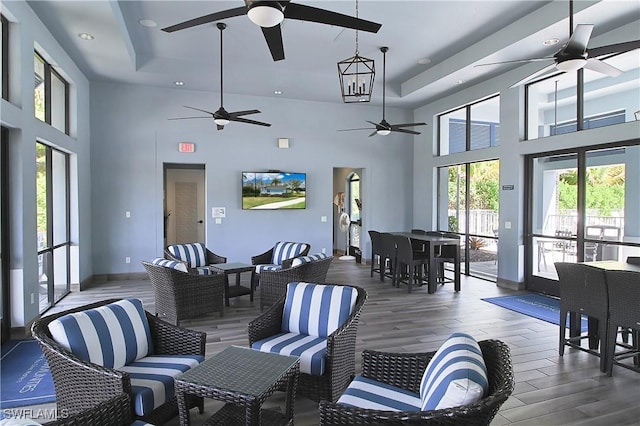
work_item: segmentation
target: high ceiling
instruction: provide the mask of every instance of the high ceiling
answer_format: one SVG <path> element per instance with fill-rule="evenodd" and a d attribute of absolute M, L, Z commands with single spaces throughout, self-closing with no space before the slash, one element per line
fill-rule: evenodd
<path fill-rule="evenodd" d="M 359 54 L 376 61 L 376 80 L 372 104 L 382 103 L 382 55 L 378 48 L 387 45 L 387 105 L 412 108 L 522 65 L 518 64 L 474 67 L 481 63 L 553 55 L 569 37 L 568 1 L 450 0 L 446 1 L 358 0 L 358 17 L 383 24 L 378 34 L 359 32 Z M 160 31 L 165 27 L 199 16 L 244 5 L 243 1 L 225 1 L 39 0 L 27 2 L 90 80 L 103 80 L 175 88 L 175 81 L 183 81 L 182 90 L 219 91 L 219 32 L 214 23 L 170 33 Z M 285 98 L 327 102 L 341 102 L 336 62 L 353 56 L 355 50 L 355 31 L 327 25 L 285 19 L 282 31 L 286 59 L 274 63 L 260 29 L 244 15 L 224 20 L 227 25 L 224 35 L 224 92 L 271 97 L 277 89 Z M 629 24 L 637 26 L 640 34 L 640 3 L 636 0 L 609 0 L 595 1 L 577 0 L 574 7 L 574 24 L 585 23 L 596 24 L 589 47 L 598 47 L 597 36 Z M 321 1 L 298 0 L 303 4 L 355 16 L 355 0 Z M 561 43 L 555 46 L 544 46 L 543 41 L 557 37 Z M 537 63 L 524 65 L 534 71 L 549 63 Z M 156 22 L 155 28 L 141 25 L 141 19 Z M 89 41 L 77 36 L 81 33 L 88 33 L 96 37 Z M 419 64 L 420 59 L 427 59 L 428 64 Z"/>

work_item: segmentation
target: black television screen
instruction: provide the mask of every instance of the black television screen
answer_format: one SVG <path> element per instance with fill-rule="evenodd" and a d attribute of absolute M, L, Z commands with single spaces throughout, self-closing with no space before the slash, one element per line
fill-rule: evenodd
<path fill-rule="evenodd" d="M 262 209 L 306 209 L 306 173 L 278 172 L 242 172 L 242 208 L 255 210 Z"/>

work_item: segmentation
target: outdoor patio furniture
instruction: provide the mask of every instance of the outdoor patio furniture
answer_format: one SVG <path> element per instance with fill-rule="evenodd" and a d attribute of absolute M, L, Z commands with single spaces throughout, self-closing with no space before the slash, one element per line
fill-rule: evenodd
<path fill-rule="evenodd" d="M 207 249 L 204 243 L 196 242 L 198 243 L 178 244 L 170 245 L 165 248 L 164 254 L 167 259 L 177 261 L 184 262 L 188 268 L 189 272 L 202 275 L 210 275 L 212 273 L 208 265 L 228 262 L 227 258 L 214 253 Z"/>

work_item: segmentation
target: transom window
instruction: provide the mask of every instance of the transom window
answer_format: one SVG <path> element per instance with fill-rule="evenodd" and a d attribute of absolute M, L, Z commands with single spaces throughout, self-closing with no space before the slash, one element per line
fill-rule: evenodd
<path fill-rule="evenodd" d="M 34 87 L 35 117 L 51 125 L 64 133 L 68 134 L 69 122 L 69 85 L 59 73 L 36 51 L 34 54 L 34 75 L 35 81 Z"/>

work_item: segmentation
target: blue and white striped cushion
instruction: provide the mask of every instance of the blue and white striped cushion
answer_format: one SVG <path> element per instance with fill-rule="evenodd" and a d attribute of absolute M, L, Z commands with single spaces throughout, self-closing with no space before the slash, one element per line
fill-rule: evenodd
<path fill-rule="evenodd" d="M 130 424 L 132 425 L 129 426 L 154 426 L 153 424 L 145 422 L 146 421 L 139 420 L 137 420 Z"/>
<path fill-rule="evenodd" d="M 292 267 L 311 262 L 327 258 L 329 256 L 325 253 L 315 253 L 317 254 L 313 254 L 294 258 L 292 262 Z"/>
<path fill-rule="evenodd" d="M 201 266 L 207 266 L 207 259 L 206 248 L 203 243 L 191 243 L 189 244 L 178 244 L 167 247 L 168 251 L 175 257 L 188 263 L 189 267 L 193 268 Z"/>
<path fill-rule="evenodd" d="M 143 416 L 148 414 L 174 396 L 174 377 L 196 366 L 204 360 L 204 356 L 198 355 L 156 355 L 143 358 L 117 369 L 130 374 L 132 387 L 134 410 L 137 415 Z"/>
<path fill-rule="evenodd" d="M 465 333 L 453 333 L 436 352 L 426 368 L 421 382 L 420 391 L 422 402 L 422 411 L 447 408 L 470 404 L 476 402 L 484 397 L 488 391 L 488 375 L 480 347 L 473 337 Z"/>
<path fill-rule="evenodd" d="M 188 271 L 186 265 L 182 262 L 175 261 L 162 258 L 156 258 L 152 260 L 152 264 L 166 267 L 187 273 Z"/>
<path fill-rule="evenodd" d="M 215 273 L 208 267 L 197 267 L 195 269 L 198 275 L 211 275 Z"/>
<path fill-rule="evenodd" d="M 282 270 L 282 266 L 280 265 L 266 264 L 258 264 L 260 265 L 256 265 L 255 270 L 258 274 L 262 272 L 263 271 L 277 271 Z"/>
<path fill-rule="evenodd" d="M 271 264 L 280 265 L 286 260 L 294 258 L 299 256 L 303 251 L 307 249 L 308 245 L 305 243 L 283 242 L 279 242 L 275 244 L 273 251 L 272 260 Z"/>
<path fill-rule="evenodd" d="M 265 352 L 277 353 L 283 355 L 294 355 L 300 357 L 300 371 L 304 373 L 316 375 L 323 375 L 325 370 L 327 339 L 312 336 L 293 333 L 281 333 L 253 343 L 252 348 Z"/>
<path fill-rule="evenodd" d="M 65 315 L 51 322 L 48 327 L 53 339 L 82 359 L 109 368 L 119 368 L 153 352 L 149 325 L 140 300 L 136 299 L 125 299 L 107 305 L 75 313 Z"/>
<path fill-rule="evenodd" d="M 350 315 L 355 305 L 357 297 L 357 289 L 347 286 L 323 285 L 298 282 L 288 283 L 283 315 L 281 331 L 309 335 L 317 337 L 327 337 L 342 325 Z"/>
<path fill-rule="evenodd" d="M 343 404 L 367 409 L 387 411 L 421 411 L 421 400 L 419 394 L 391 385 L 373 380 L 357 374 L 336 403 Z"/>

